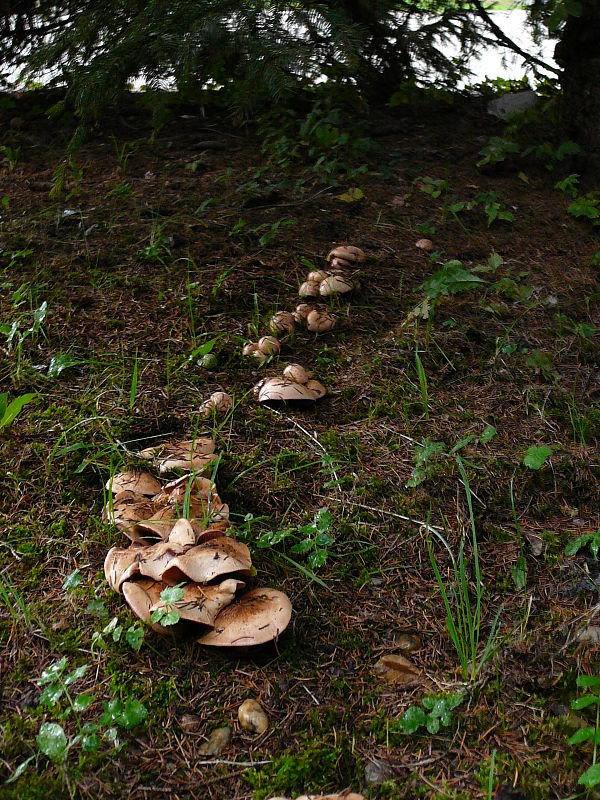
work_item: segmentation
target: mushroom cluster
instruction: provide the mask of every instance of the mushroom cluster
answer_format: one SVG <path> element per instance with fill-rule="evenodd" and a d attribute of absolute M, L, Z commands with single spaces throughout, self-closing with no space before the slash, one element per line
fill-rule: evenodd
<path fill-rule="evenodd" d="M 291 364 L 286 366 L 281 377 L 264 378 L 255 385 L 253 391 L 259 402 L 263 403 L 272 402 L 314 402 L 325 396 L 327 389 L 317 380 L 312 380 L 312 373 L 308 371 L 300 364 Z"/>
<path fill-rule="evenodd" d="M 354 274 L 350 271 L 356 269 L 357 264 L 365 260 L 365 254 L 361 249 L 351 245 L 344 245 L 332 249 L 327 257 L 328 266 L 326 270 L 319 270 L 311 271 L 299 289 L 299 296 L 303 298 L 318 297 L 328 297 L 339 294 L 345 294 L 355 289 Z"/>
<path fill-rule="evenodd" d="M 137 470 L 114 475 L 105 487 L 111 493 L 104 511 L 104 518 L 114 523 L 131 541 L 127 548 L 113 547 L 107 554 L 104 565 L 105 576 L 110 588 L 123 594 L 134 613 L 157 632 L 164 633 L 166 628 L 151 620 L 157 611 L 175 611 L 178 618 L 200 627 L 198 641 L 205 645 L 235 647 L 256 645 L 277 639 L 289 624 L 292 608 L 286 595 L 276 590 L 256 588 L 238 596 L 253 568 L 250 553 L 245 544 L 228 535 L 229 509 L 220 499 L 213 481 L 196 473 L 216 460 L 214 440 L 204 438 L 193 442 L 171 443 L 143 451 L 141 456 L 153 458 L 161 474 L 174 469 L 194 470 L 163 485 L 149 472 Z M 170 603 L 163 599 L 164 590 L 174 586 L 180 587 L 182 596 Z"/>
<path fill-rule="evenodd" d="M 261 337 L 257 343 L 250 342 L 243 347 L 243 356 L 251 356 L 255 358 L 261 363 L 267 360 L 272 356 L 279 354 L 281 348 L 278 340 L 275 336 L 270 335 Z"/>

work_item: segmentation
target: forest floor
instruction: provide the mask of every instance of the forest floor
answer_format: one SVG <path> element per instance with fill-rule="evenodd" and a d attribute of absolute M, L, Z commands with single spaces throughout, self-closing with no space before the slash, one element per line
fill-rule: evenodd
<path fill-rule="evenodd" d="M 598 499 L 600 256 L 595 194 L 560 192 L 554 186 L 576 170 L 535 113 L 518 128 L 522 151 L 477 167 L 490 137 L 502 137 L 505 124 L 487 114 L 483 98 L 432 99 L 425 93 L 394 109 L 298 111 L 239 128 L 226 115 L 174 106 L 154 132 L 144 94 L 130 100 L 65 161 L 74 120 L 66 113 L 49 121 L 45 93 L 1 100 L 3 168 L 0 177 L 0 384 L 9 401 L 36 394 L 0 431 L 0 782 L 1 798 L 263 798 L 352 788 L 372 798 L 564 798 L 585 795 L 577 780 L 593 762 L 591 743 L 569 744 L 569 737 L 596 724 L 596 705 L 573 711 L 570 703 L 585 692 L 575 681 L 598 674 L 600 638 Z M 101 518 L 108 475 L 139 462 L 135 451 L 158 440 L 214 435 L 221 457 L 215 481 L 237 534 L 250 548 L 257 574 L 249 582 L 286 591 L 294 607 L 292 623 L 276 644 L 245 652 L 209 650 L 189 636 L 161 637 L 147 630 L 142 642 L 124 598 L 106 587 L 102 566 L 108 548 L 127 539 Z M 346 242 L 365 250 L 359 289 L 331 303 L 340 323 L 327 334 L 298 333 L 284 341 L 280 356 L 262 366 L 241 355 L 243 344 L 265 334 L 273 311 L 294 309 L 309 264 L 322 269 L 329 249 Z M 251 387 L 289 362 L 302 362 L 327 388 L 327 396 L 309 408 L 267 408 L 256 403 Z M 482 617 L 473 619 L 473 658 L 463 667 L 448 632 L 441 585 L 453 610 L 466 586 L 474 615 L 479 585 Z M 270 726 L 261 736 L 240 730 L 236 711 L 248 696 L 262 703 Z M 215 389 L 232 393 L 235 412 L 206 424 L 197 409 Z M 212 759 L 199 750 L 215 728 L 233 729 L 228 747 Z M 386 675 L 381 658 L 404 655 L 406 668 Z M 327 536 L 317 546 L 309 524 L 319 512 Z M 433 254 L 414 246 L 424 236 L 434 242 Z M 586 534 L 576 554 L 566 555 L 567 544 Z M 290 550 L 308 538 L 307 556 Z"/>

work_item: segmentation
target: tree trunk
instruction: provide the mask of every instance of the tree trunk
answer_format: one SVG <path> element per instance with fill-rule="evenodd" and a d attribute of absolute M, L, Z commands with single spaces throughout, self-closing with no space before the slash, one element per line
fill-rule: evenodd
<path fill-rule="evenodd" d="M 580 144 L 584 155 L 587 181 L 600 179 L 600 2 L 596 0 L 581 0 L 582 12 L 578 17 L 568 16 L 561 40 L 555 50 L 556 61 L 563 69 L 561 80 L 564 94 L 563 111 L 563 127 L 566 134 Z"/>

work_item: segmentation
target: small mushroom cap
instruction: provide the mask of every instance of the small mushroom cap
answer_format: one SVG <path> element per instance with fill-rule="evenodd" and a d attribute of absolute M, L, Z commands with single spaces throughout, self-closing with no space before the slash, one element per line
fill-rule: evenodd
<path fill-rule="evenodd" d="M 298 401 L 314 401 L 314 395 L 301 384 L 285 378 L 273 378 L 266 381 L 260 389 L 258 397 L 259 402 L 266 402 L 281 401 L 285 402 Z"/>
<path fill-rule="evenodd" d="M 168 585 L 147 578 L 142 580 L 132 581 L 127 581 L 122 584 L 122 591 L 126 601 L 135 615 L 143 622 L 151 627 L 154 631 L 163 635 L 167 635 L 170 631 L 159 624 L 152 623 L 151 618 L 151 609 L 154 603 L 160 600 L 160 594 Z"/>
<path fill-rule="evenodd" d="M 415 244 L 416 247 L 427 252 L 430 252 L 434 250 L 434 243 L 429 239 L 423 238 L 418 240 Z"/>
<path fill-rule="evenodd" d="M 199 437 L 194 440 L 176 441 L 169 441 L 149 447 L 139 452 L 139 457 L 151 459 L 158 457 L 165 457 L 175 452 L 180 452 L 185 450 L 196 455 L 204 455 L 214 453 L 215 449 L 215 444 L 214 440 L 208 437 Z"/>
<path fill-rule="evenodd" d="M 299 288 L 298 293 L 300 297 L 317 297 L 319 294 L 319 281 L 304 281 Z"/>
<path fill-rule="evenodd" d="M 273 355 L 277 355 L 280 351 L 280 344 L 278 340 L 273 336 L 264 336 L 259 340 L 258 345 L 259 350 L 263 353 L 268 356 Z"/>
<path fill-rule="evenodd" d="M 273 315 L 269 323 L 270 330 L 275 334 L 291 334 L 295 332 L 296 324 L 294 316 L 291 312 L 281 311 Z"/>
<path fill-rule="evenodd" d="M 307 282 L 317 282 L 319 283 L 328 277 L 329 273 L 325 271 L 321 270 L 315 270 L 317 271 L 312 271 L 308 274 L 307 278 Z"/>
<path fill-rule="evenodd" d="M 326 311 L 316 310 L 312 310 L 308 315 L 306 319 L 306 324 L 309 331 L 319 333 L 328 331 L 334 328 L 337 322 L 336 317 Z"/>
<path fill-rule="evenodd" d="M 335 258 L 340 258 L 351 263 L 363 262 L 366 258 L 364 251 L 357 247 L 350 245 L 342 245 L 344 246 L 339 246 L 331 250 L 327 257 L 328 262 Z"/>
<path fill-rule="evenodd" d="M 308 390 L 312 393 L 315 400 L 320 399 L 326 395 L 326 390 L 322 383 L 316 380 L 309 380 L 305 385 Z"/>
<path fill-rule="evenodd" d="M 199 411 L 202 416 L 206 418 L 212 417 L 213 413 L 220 414 L 228 413 L 233 407 L 233 398 L 228 394 L 221 391 L 215 392 L 206 400 L 200 405 Z"/>
<path fill-rule="evenodd" d="M 105 484 L 105 488 L 110 491 L 115 495 L 122 491 L 129 490 L 141 495 L 148 496 L 152 496 L 161 490 L 161 485 L 157 479 L 148 472 L 139 470 L 134 470 L 113 475 Z"/>
<path fill-rule="evenodd" d="M 196 542 L 196 534 L 189 520 L 181 517 L 174 525 L 168 537 L 168 541 L 173 544 L 185 547 L 186 546 L 193 546 Z"/>
<path fill-rule="evenodd" d="M 354 288 L 352 282 L 345 278 L 339 275 L 331 275 L 322 281 L 319 287 L 319 292 L 321 296 L 329 296 L 335 294 L 342 294 L 350 292 Z"/>
<path fill-rule="evenodd" d="M 267 360 L 269 356 L 257 347 L 257 349 L 251 353 L 251 356 L 256 359 L 259 363 L 263 363 Z"/>
<path fill-rule="evenodd" d="M 119 492 L 113 497 L 112 502 L 107 502 L 104 507 L 103 516 L 104 521 L 111 522 L 118 528 L 122 530 L 126 530 L 140 520 L 151 518 L 154 513 L 154 507 L 152 502 L 148 497 L 129 490 L 124 490 Z"/>
<path fill-rule="evenodd" d="M 252 342 L 245 345 L 242 352 L 244 356 L 248 356 L 254 354 L 258 349 L 258 344 L 256 343 L 252 343 Z"/>
<path fill-rule="evenodd" d="M 238 601 L 225 608 L 216 618 L 214 629 L 200 637 L 199 643 L 212 646 L 237 647 L 245 647 L 263 644 L 277 639 L 287 627 L 291 619 L 292 607 L 288 598 L 284 593 L 271 589 L 252 589 Z"/>
<path fill-rule="evenodd" d="M 238 720 L 242 729 L 251 733 L 256 733 L 260 735 L 266 732 L 269 726 L 268 718 L 262 706 L 255 699 L 247 699 L 241 705 L 238 710 Z"/>
<path fill-rule="evenodd" d="M 330 264 L 331 268 L 336 269 L 340 269 L 345 270 L 350 268 L 354 266 L 352 262 L 343 258 L 335 257 L 331 259 Z"/>
<path fill-rule="evenodd" d="M 252 566 L 250 553 L 246 545 L 226 536 L 221 536 L 188 549 L 171 560 L 169 568 L 169 574 L 162 573 L 164 580 L 177 583 L 179 574 L 185 575 L 194 582 L 203 584 L 208 583 L 221 575 L 238 573 L 245 575 L 249 574 Z"/>
<path fill-rule="evenodd" d="M 301 384 L 306 384 L 311 377 L 311 373 L 305 369 L 301 364 L 288 364 L 283 371 L 283 376 L 287 379 L 294 381 Z"/>
<path fill-rule="evenodd" d="M 201 586 L 193 583 L 183 586 L 184 594 L 181 600 L 176 601 L 173 605 L 173 609 L 177 611 L 181 619 L 185 619 L 212 627 L 217 616 L 221 610 L 233 602 L 237 590 L 245 586 L 244 582 L 233 579 L 227 579 L 219 584 L 210 586 Z M 166 607 L 164 601 L 160 599 L 151 606 L 151 613 L 160 608 Z"/>
<path fill-rule="evenodd" d="M 134 575 L 139 574 L 139 562 L 144 554 L 144 548 L 132 545 L 126 549 L 119 549 L 113 546 L 108 552 L 104 562 L 104 571 L 105 577 L 111 589 L 120 593 L 122 583 L 128 580 Z"/>

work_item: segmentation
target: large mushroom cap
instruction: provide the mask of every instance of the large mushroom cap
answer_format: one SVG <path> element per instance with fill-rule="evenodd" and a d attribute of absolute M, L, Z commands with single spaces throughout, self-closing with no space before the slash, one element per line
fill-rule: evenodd
<path fill-rule="evenodd" d="M 184 595 L 181 599 L 172 604 L 172 608 L 179 614 L 180 618 L 212 627 L 219 612 L 233 602 L 237 590 L 245 586 L 244 582 L 233 579 L 228 579 L 217 585 L 203 586 L 195 584 L 188 584 L 183 587 Z M 151 612 L 167 606 L 160 598 L 151 608 Z"/>
<path fill-rule="evenodd" d="M 298 401 L 305 402 L 307 401 L 314 402 L 314 396 L 305 386 L 292 380 L 284 378 L 272 378 L 265 382 L 260 389 L 258 397 L 259 402 L 291 402 Z"/>
<path fill-rule="evenodd" d="M 162 580 L 164 574 L 171 566 L 176 557 L 184 552 L 184 547 L 178 543 L 169 541 L 163 542 L 162 541 L 144 548 L 143 556 L 139 562 L 139 571 L 143 576 L 151 578 L 156 581 Z"/>
<path fill-rule="evenodd" d="M 226 608 L 216 617 L 214 629 L 200 637 L 199 643 L 212 646 L 233 647 L 245 647 L 263 644 L 277 639 L 287 627 L 291 619 L 292 607 L 288 598 L 284 593 L 271 589 L 255 589 L 250 591 L 239 600 Z"/>
<path fill-rule="evenodd" d="M 280 352 L 280 344 L 276 337 L 272 336 L 263 336 L 258 342 L 258 347 L 261 352 L 267 356 L 276 355 Z"/>
<path fill-rule="evenodd" d="M 185 550 L 169 562 L 169 570 L 162 573 L 162 578 L 170 583 L 176 583 L 180 580 L 182 575 L 197 583 L 205 584 L 222 575 L 229 574 L 237 574 L 246 575 L 250 574 L 252 564 L 249 550 L 246 545 L 228 537 L 220 536 Z"/>
<path fill-rule="evenodd" d="M 152 623 L 151 616 L 151 609 L 154 604 L 160 600 L 160 594 L 168 585 L 147 578 L 135 581 L 127 581 L 122 584 L 122 592 L 128 604 L 135 615 L 143 622 L 148 625 L 156 632 L 165 635 L 169 633 L 169 630 L 159 624 Z"/>
<path fill-rule="evenodd" d="M 316 380 L 309 380 L 305 385 L 308 390 L 312 393 L 315 400 L 319 400 L 326 395 L 326 390 L 322 383 Z"/>
<path fill-rule="evenodd" d="M 154 513 L 154 506 L 152 502 L 148 497 L 129 490 L 123 490 L 115 495 L 111 502 L 106 503 L 103 513 L 103 520 L 112 523 L 118 528 L 125 531 L 139 521 L 151 518 Z"/>
<path fill-rule="evenodd" d="M 332 330 L 335 326 L 337 322 L 336 317 L 325 310 L 321 310 L 315 309 L 310 312 L 306 318 L 306 326 L 309 331 L 317 333 L 326 332 Z"/>
<path fill-rule="evenodd" d="M 364 251 L 357 247 L 350 245 L 342 245 L 344 246 L 339 246 L 331 250 L 327 257 L 328 262 L 335 258 L 339 258 L 352 263 L 363 262 L 366 258 Z"/>
<path fill-rule="evenodd" d="M 140 495 L 147 496 L 152 496 L 161 490 L 161 485 L 157 479 L 149 473 L 141 470 L 135 470 L 116 474 L 109 478 L 105 485 L 106 489 L 115 495 L 122 491 L 128 490 Z"/>
<path fill-rule="evenodd" d="M 299 288 L 298 293 L 300 297 L 318 297 L 319 293 L 319 281 L 304 281 Z"/>
<path fill-rule="evenodd" d="M 283 371 L 284 378 L 288 379 L 301 384 L 306 384 L 311 377 L 312 373 L 306 370 L 302 365 L 293 363 L 286 366 Z"/>
<path fill-rule="evenodd" d="M 110 587 L 117 592 L 121 592 L 121 585 L 135 574 L 139 574 L 139 562 L 144 554 L 144 548 L 132 545 L 126 549 L 120 549 L 116 547 L 111 548 L 107 554 L 104 564 L 104 571 L 105 577 Z"/>
<path fill-rule="evenodd" d="M 269 323 L 270 330 L 275 334 L 291 334 L 295 332 L 296 322 L 292 312 L 280 311 L 273 315 Z"/>
<path fill-rule="evenodd" d="M 354 287 L 351 281 L 339 275 L 330 275 L 320 283 L 319 292 L 321 296 L 330 296 L 336 294 L 344 294 L 350 292 Z"/>

